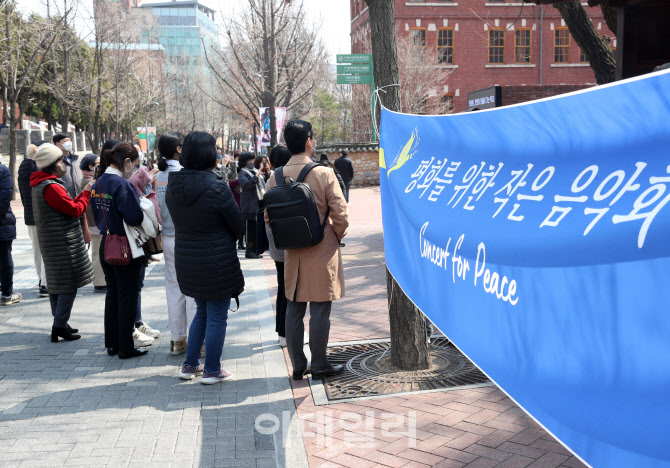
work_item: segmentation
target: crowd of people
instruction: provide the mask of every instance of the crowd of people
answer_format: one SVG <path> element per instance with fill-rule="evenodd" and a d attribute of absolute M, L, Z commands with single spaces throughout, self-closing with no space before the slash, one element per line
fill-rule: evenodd
<path fill-rule="evenodd" d="M 79 289 L 92 282 L 96 293 L 105 293 L 104 328 L 106 354 L 124 359 L 143 356 L 160 333 L 142 319 L 141 294 L 146 268 L 161 251 L 165 264 L 165 291 L 170 332 L 170 355 L 186 354 L 178 376 L 187 381 L 201 375 L 204 385 L 232 379 L 232 373 L 220 367 L 231 301 L 235 301 L 238 309 L 245 282 L 237 250 L 243 250 L 247 259 L 260 259 L 268 249 L 277 272 L 276 330 L 280 346 L 287 346 L 293 366 L 293 379 L 302 379 L 308 372 L 317 377 L 341 373 L 342 367 L 329 365 L 326 355 L 332 301 L 344 295 L 344 278 L 340 250 L 348 225 L 347 201 L 354 168 L 345 153 L 332 164 L 323 153 L 318 167 L 308 173 L 304 181 L 310 187 L 320 219 L 324 219 L 323 237 L 316 245 L 284 250 L 275 247 L 272 227 L 264 206 L 264 195 L 278 184 L 296 180 L 304 166 L 315 161 L 316 142 L 310 123 L 293 119 L 284 130 L 285 145 L 276 145 L 266 156 L 237 151 L 225 156 L 210 133 L 194 131 L 185 136 L 175 132 L 164 132 L 157 141 L 158 166 L 144 159 L 139 146 L 111 139 L 104 143 L 99 154 L 89 153 L 79 160 L 67 135 L 57 133 L 51 142 L 38 141 L 31 144 L 18 172 L 18 184 L 32 246 L 40 297 L 49 297 L 53 319 L 51 342 L 79 340 L 79 330 L 70 325 L 72 309 Z M 22 295 L 13 291 L 11 245 L 16 236 L 15 218 L 9 206 L 13 189 L 8 169 L 0 164 L 0 304 L 7 305 L 21 301 Z M 310 345 L 312 356 L 311 369 L 304 355 L 304 314 L 310 304 Z M 285 181 L 275 181 L 275 169 L 282 168 Z"/>

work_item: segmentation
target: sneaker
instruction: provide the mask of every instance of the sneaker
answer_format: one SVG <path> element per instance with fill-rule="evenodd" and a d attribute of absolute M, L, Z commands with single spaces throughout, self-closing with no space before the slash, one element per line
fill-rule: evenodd
<path fill-rule="evenodd" d="M 134 344 L 135 348 L 150 346 L 153 344 L 154 340 L 152 337 L 148 336 L 136 329 L 134 329 L 133 335 Z"/>
<path fill-rule="evenodd" d="M 200 364 L 198 367 L 194 367 L 184 364 L 179 375 L 182 380 L 192 380 L 197 376 L 203 374 L 204 368 L 204 364 Z"/>
<path fill-rule="evenodd" d="M 0 296 L 0 305 L 4 306 L 20 302 L 22 299 L 22 295 L 19 293 L 14 293 L 9 296 L 3 296 L 5 295 Z"/>
<path fill-rule="evenodd" d="M 42 297 L 48 297 L 49 295 L 48 290 L 46 286 L 40 286 L 39 291 L 39 296 Z"/>
<path fill-rule="evenodd" d="M 281 347 L 285 347 L 287 346 L 286 342 L 286 338 L 280 336 L 278 339 L 278 343 L 280 346 Z"/>
<path fill-rule="evenodd" d="M 144 323 L 139 327 L 136 329 L 148 336 L 155 339 L 160 337 L 160 332 L 157 330 L 150 327 L 147 323 Z"/>
<path fill-rule="evenodd" d="M 171 341 L 170 344 L 170 354 L 173 355 L 180 355 L 186 352 L 187 344 L 187 340 L 183 339 L 185 340 Z"/>
<path fill-rule="evenodd" d="M 202 384 L 208 385 L 215 384 L 220 382 L 232 380 L 233 376 L 232 372 L 222 369 L 216 373 L 209 373 L 203 370 L 203 375 L 201 381 Z"/>

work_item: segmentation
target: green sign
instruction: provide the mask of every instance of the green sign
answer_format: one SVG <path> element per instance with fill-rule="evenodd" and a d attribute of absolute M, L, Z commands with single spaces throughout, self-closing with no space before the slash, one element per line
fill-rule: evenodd
<path fill-rule="evenodd" d="M 337 54 L 337 63 L 349 63 L 353 64 L 368 63 L 372 63 L 372 54 Z"/>
<path fill-rule="evenodd" d="M 156 139 L 156 135 L 155 132 L 151 131 L 150 130 L 148 141 L 148 151 L 153 151 L 153 150 L 155 146 Z"/>
<path fill-rule="evenodd" d="M 337 84 L 372 84 L 372 75 L 337 75 Z"/>
<path fill-rule="evenodd" d="M 372 73 L 372 64 L 358 64 L 356 65 L 337 65 L 337 74 L 368 74 Z"/>

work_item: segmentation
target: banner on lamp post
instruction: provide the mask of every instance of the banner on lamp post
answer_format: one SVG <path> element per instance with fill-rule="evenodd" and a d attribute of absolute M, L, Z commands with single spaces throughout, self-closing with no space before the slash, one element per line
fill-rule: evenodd
<path fill-rule="evenodd" d="M 271 133 L 270 114 L 269 107 L 260 107 L 259 112 L 261 127 L 261 146 L 271 146 Z M 284 125 L 286 118 L 286 107 L 275 107 L 275 114 L 277 133 L 277 142 L 281 141 Z"/>

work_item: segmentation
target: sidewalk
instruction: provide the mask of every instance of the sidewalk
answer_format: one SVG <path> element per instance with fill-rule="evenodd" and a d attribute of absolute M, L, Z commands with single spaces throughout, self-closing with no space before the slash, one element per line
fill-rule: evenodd
<path fill-rule="evenodd" d="M 17 281 L 15 288 L 25 296 L 20 304 L 0 308 L 0 440 L 4 448 L 0 453 L 0 467 L 66 466 L 117 467 L 199 467 L 220 466 L 267 467 L 307 467 L 307 459 L 298 428 L 295 406 L 281 350 L 276 344 L 273 313 L 261 264 L 242 259 L 246 282 L 239 312 L 230 313 L 222 366 L 235 374 L 235 380 L 210 386 L 201 385 L 198 380 L 188 382 L 178 379 L 177 373 L 184 356 L 169 356 L 169 337 L 164 287 L 164 264 L 150 264 L 142 294 L 143 318 L 163 333 L 145 357 L 123 361 L 107 355 L 104 348 L 103 323 L 104 296 L 93 292 L 91 285 L 80 289 L 70 323 L 81 330 L 83 339 L 73 342 L 50 343 L 51 316 L 48 299 L 38 298 L 31 253 L 27 250 L 15 255 Z M 256 430 L 257 419 L 262 422 L 261 427 L 272 426 L 272 413 L 282 413 L 283 438 L 266 430 Z"/>
<path fill-rule="evenodd" d="M 394 467 L 463 467 L 550 468 L 555 467 L 576 468 L 585 466 L 531 419 L 496 387 L 385 397 L 315 406 L 309 381 L 292 382 L 294 400 L 303 428 L 303 436 L 311 467 L 337 467 L 366 468 L 375 466 Z M 389 337 L 380 199 L 379 188 L 354 189 L 351 195 L 349 235 L 344 239 L 346 247 L 342 249 L 345 267 L 346 297 L 334 302 L 331 317 L 330 343 Z M 274 301 L 276 292 L 274 263 L 264 257 L 265 271 Z M 290 361 L 285 351 L 286 364 L 290 370 Z"/>

